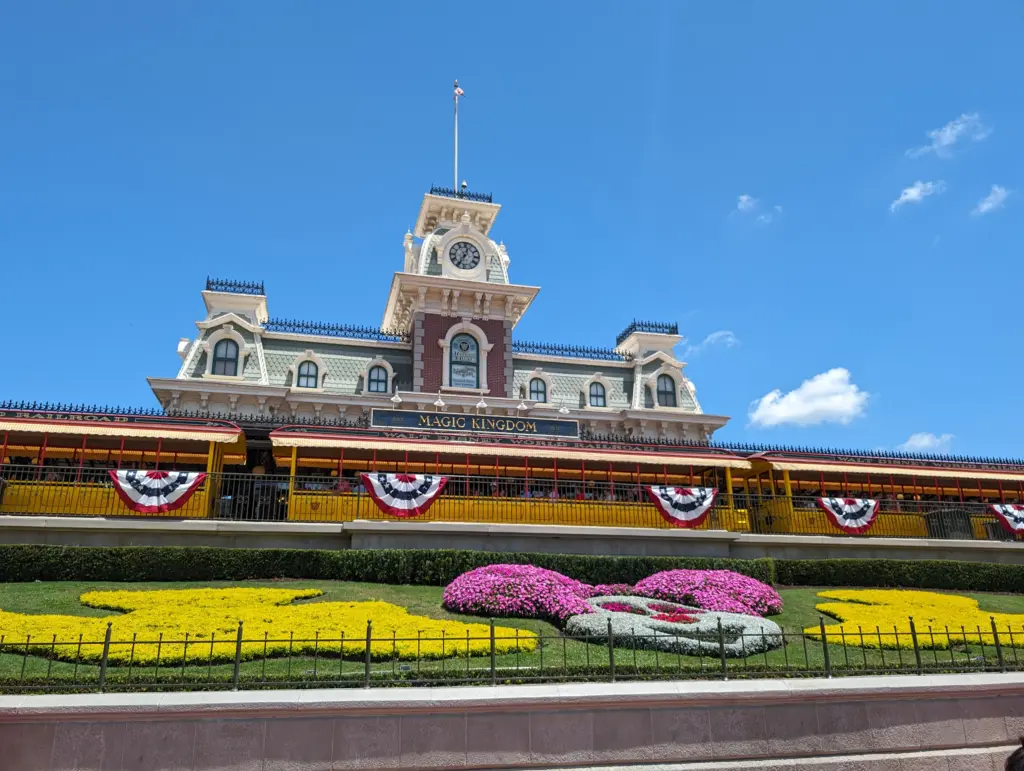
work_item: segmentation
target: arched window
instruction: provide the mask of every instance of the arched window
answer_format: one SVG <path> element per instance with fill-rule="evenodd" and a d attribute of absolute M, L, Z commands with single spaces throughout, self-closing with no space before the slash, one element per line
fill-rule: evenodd
<path fill-rule="evenodd" d="M 589 393 L 589 402 L 591 407 L 606 407 L 606 391 L 604 385 L 599 382 L 594 382 L 590 384 Z"/>
<path fill-rule="evenodd" d="M 676 388 L 674 378 L 666 374 L 661 374 L 657 380 L 657 401 L 659 406 L 673 407 L 677 407 Z"/>
<path fill-rule="evenodd" d="M 452 388 L 479 388 L 479 344 L 473 336 L 468 334 L 458 334 L 451 340 L 450 351 L 450 358 L 449 383 Z"/>
<path fill-rule="evenodd" d="M 318 388 L 318 365 L 312 361 L 304 361 L 299 365 L 298 370 L 297 386 L 301 388 Z"/>
<path fill-rule="evenodd" d="M 547 387 L 545 381 L 539 378 L 533 378 L 530 382 L 530 399 L 539 402 L 547 402 Z"/>
<path fill-rule="evenodd" d="M 238 358 L 239 350 L 238 345 L 234 340 L 228 339 L 223 339 L 215 344 L 213 360 L 212 374 L 216 375 L 235 376 L 238 374 Z"/>
<path fill-rule="evenodd" d="M 388 374 L 386 369 L 382 366 L 377 365 L 371 368 L 368 374 L 368 383 L 367 390 L 372 393 L 388 393 Z"/>

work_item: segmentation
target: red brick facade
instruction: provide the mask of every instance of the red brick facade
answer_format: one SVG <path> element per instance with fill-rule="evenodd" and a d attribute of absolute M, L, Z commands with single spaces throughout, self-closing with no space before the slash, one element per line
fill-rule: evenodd
<path fill-rule="evenodd" d="M 437 392 L 442 388 L 444 367 L 448 366 L 443 356 L 445 350 L 438 344 L 452 327 L 461 322 L 460 318 L 428 314 L 423 316 L 422 324 L 423 332 L 422 342 L 423 346 L 422 362 L 423 392 Z M 509 385 L 505 383 L 505 330 L 503 321 L 473 319 L 473 323 L 485 332 L 487 343 L 493 346 L 487 353 L 487 381 L 490 396 L 506 396 Z M 414 353 L 414 367 L 416 362 L 416 357 Z"/>

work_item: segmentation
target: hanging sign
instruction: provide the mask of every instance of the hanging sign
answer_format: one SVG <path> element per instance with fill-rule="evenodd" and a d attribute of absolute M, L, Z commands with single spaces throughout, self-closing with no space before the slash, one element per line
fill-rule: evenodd
<path fill-rule="evenodd" d="M 837 498 L 828 498 L 820 497 L 816 499 L 819 507 L 829 514 L 834 524 L 842 531 L 849 534 L 862 534 L 871 528 L 874 523 L 879 507 L 879 501 L 872 499 Z"/>
<path fill-rule="evenodd" d="M 646 487 L 647 494 L 665 520 L 676 527 L 693 528 L 700 526 L 706 518 L 715 500 L 718 489 L 703 487 L 686 488 L 654 485 Z"/>
<path fill-rule="evenodd" d="M 418 516 L 426 512 L 444 488 L 447 481 L 447 477 L 424 474 L 364 473 L 360 475 L 364 486 L 370 496 L 381 511 L 387 515 L 403 518 Z"/>
<path fill-rule="evenodd" d="M 141 513 L 163 513 L 179 509 L 185 505 L 206 477 L 206 472 L 184 472 L 147 470 L 110 470 L 109 474 L 113 482 L 115 492 L 129 509 Z"/>
<path fill-rule="evenodd" d="M 997 517 L 1005 530 L 1015 535 L 1024 532 L 1024 506 L 1015 504 L 992 504 L 990 507 Z"/>

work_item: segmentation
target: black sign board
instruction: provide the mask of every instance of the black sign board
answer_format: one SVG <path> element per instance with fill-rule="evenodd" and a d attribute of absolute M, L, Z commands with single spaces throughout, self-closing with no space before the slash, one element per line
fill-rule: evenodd
<path fill-rule="evenodd" d="M 372 409 L 371 426 L 376 428 L 463 433 L 481 433 L 523 436 L 541 436 L 579 438 L 579 421 L 525 417 L 480 415 L 451 413 Z"/>

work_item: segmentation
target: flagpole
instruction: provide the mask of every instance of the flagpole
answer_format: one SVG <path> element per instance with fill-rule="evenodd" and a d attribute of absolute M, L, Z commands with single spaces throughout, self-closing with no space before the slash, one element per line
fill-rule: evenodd
<path fill-rule="evenodd" d="M 458 191 L 458 101 L 458 81 L 455 79 L 454 88 L 455 90 L 454 95 L 454 166 L 453 191 Z"/>

